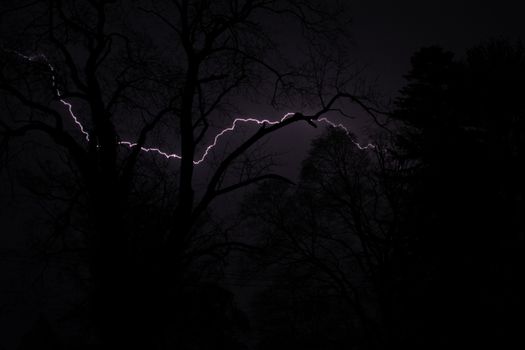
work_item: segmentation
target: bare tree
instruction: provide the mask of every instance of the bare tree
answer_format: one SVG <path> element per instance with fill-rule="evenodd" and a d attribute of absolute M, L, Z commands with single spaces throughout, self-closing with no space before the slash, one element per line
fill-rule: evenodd
<path fill-rule="evenodd" d="M 352 141 L 352 136 L 332 127 L 313 142 L 308 158 L 304 160 L 299 185 L 270 191 L 264 189 L 253 198 L 260 205 L 254 206 L 246 205 L 247 213 L 261 228 L 261 239 L 266 245 L 269 266 L 276 266 L 287 284 L 303 293 L 309 288 L 317 288 L 317 297 L 328 301 L 332 299 L 345 301 L 346 308 L 341 308 L 342 317 L 350 324 L 354 324 L 354 342 L 359 338 L 373 348 L 380 345 L 394 344 L 395 339 L 394 304 L 401 283 L 398 258 L 403 257 L 406 240 L 401 229 L 400 196 L 403 190 L 398 181 L 392 181 L 392 174 L 399 174 L 404 168 L 386 150 L 387 143 L 374 150 L 361 150 Z"/>
<path fill-rule="evenodd" d="M 4 109 L 0 125 L 1 142 L 4 152 L 20 138 L 31 139 L 58 151 L 65 160 L 75 185 L 68 201 L 74 209 L 85 210 L 87 226 L 83 229 L 92 284 L 93 319 L 99 329 L 102 343 L 107 349 L 122 346 L 150 346 L 175 309 L 168 307 L 180 284 L 186 255 L 212 202 L 221 195 L 264 180 L 287 180 L 260 164 L 256 171 L 244 172 L 233 181 L 231 174 L 237 162 L 248 155 L 250 149 L 269 134 L 297 122 L 313 123 L 328 111 L 344 113 L 342 99 L 356 103 L 373 116 L 374 112 L 352 89 L 353 76 L 349 76 L 344 45 L 340 42 L 347 16 L 340 8 L 316 1 L 274 1 L 270 0 L 222 1 L 101 1 L 92 0 L 69 2 L 52 0 L 27 2 L 1 8 L 5 24 L 1 55 L 0 87 Z M 199 157 L 217 125 L 225 123 L 234 103 L 247 98 L 276 106 L 283 100 L 308 101 L 309 115 L 294 113 L 277 123 L 262 123 L 257 131 L 227 151 L 211 171 L 209 179 L 204 186 L 198 188 L 195 173 Z M 153 143 L 152 136 L 178 139 L 177 181 L 167 170 L 159 170 L 144 149 Z M 284 29 L 303 33 L 304 55 L 295 52 L 286 59 L 286 49 L 272 30 L 275 21 L 280 21 Z M 141 244 L 144 234 L 153 242 L 144 256 L 136 253 L 145 249 Z M 153 213 L 163 224 L 149 220 L 141 223 L 136 216 L 146 219 L 147 213 Z M 156 205 L 136 205 L 145 198 Z M 162 181 L 154 180 L 154 174 L 163 174 Z"/>

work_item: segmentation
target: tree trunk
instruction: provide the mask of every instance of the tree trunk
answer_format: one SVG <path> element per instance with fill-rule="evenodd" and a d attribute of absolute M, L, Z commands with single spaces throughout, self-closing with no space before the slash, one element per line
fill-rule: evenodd
<path fill-rule="evenodd" d="M 99 183 L 91 204 L 94 221 L 93 231 L 89 239 L 89 259 L 92 280 L 91 301 L 92 319 L 95 327 L 98 331 L 102 349 L 155 349 L 153 337 L 159 322 L 159 305 L 156 301 L 154 281 L 142 265 L 141 267 L 133 249 L 134 230 L 126 223 L 125 208 L 122 197 L 112 181 Z"/>

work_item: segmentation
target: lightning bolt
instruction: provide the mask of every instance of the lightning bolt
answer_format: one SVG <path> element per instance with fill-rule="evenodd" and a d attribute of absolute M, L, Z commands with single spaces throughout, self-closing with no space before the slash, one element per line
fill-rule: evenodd
<path fill-rule="evenodd" d="M 63 94 L 58 87 L 55 74 L 56 70 L 44 54 L 39 54 L 30 56 L 11 50 L 3 50 L 13 53 L 30 62 L 44 61 L 51 73 L 51 82 L 56 95 L 61 103 L 66 107 L 67 112 L 78 129 L 84 136 L 85 140 L 89 142 L 90 136 L 74 112 L 72 104 L 63 98 Z M 223 136 L 229 133 L 234 132 L 238 125 L 242 123 L 250 123 L 260 125 L 277 125 L 296 113 L 288 112 L 282 118 L 278 120 L 260 119 L 251 117 L 249 118 L 238 118 L 234 119 L 231 125 L 223 129 L 214 137 L 213 142 L 208 145 L 200 158 L 193 160 L 193 164 L 198 165 L 204 162 L 212 150 L 216 147 Z M 376 146 L 370 143 L 363 146 L 352 138 L 349 129 L 343 124 L 334 122 L 325 117 L 313 121 L 319 123 L 324 123 L 333 127 L 343 130 L 350 139 L 353 144 L 361 150 L 374 149 Z M 154 153 L 169 159 L 181 159 L 181 155 L 174 153 L 168 153 L 156 147 L 141 147 L 141 151 L 148 153 Z M 119 141 L 117 144 L 131 148 L 137 147 L 139 144 L 129 141 Z"/>
<path fill-rule="evenodd" d="M 247 118 L 236 118 L 229 127 L 225 128 L 214 137 L 213 142 L 208 145 L 200 158 L 192 162 L 196 165 L 200 165 L 205 160 L 212 149 L 216 147 L 220 139 L 226 134 L 234 131 L 240 123 L 252 123 L 260 125 L 275 125 L 280 123 L 296 113 L 288 112 L 279 120 L 272 121 L 267 119 Z M 182 157 L 175 153 L 167 153 L 157 148 L 151 148 L 141 147 L 141 151 L 156 153 L 168 159 L 171 158 L 179 159 Z M 337 124 L 324 117 L 317 120 L 317 122 L 325 123 L 335 128 L 342 129 L 350 138 L 350 131 L 342 124 Z M 352 143 L 357 146 L 361 150 L 363 150 L 375 148 L 375 145 L 370 143 L 364 146 L 352 139 L 351 138 Z M 127 141 L 122 141 L 118 143 L 132 148 L 137 146 L 138 144 Z"/>
<path fill-rule="evenodd" d="M 62 97 L 62 93 L 58 87 L 56 82 L 55 69 L 53 65 L 49 61 L 45 55 L 41 54 L 30 56 L 25 55 L 16 51 L 8 50 L 4 50 L 10 52 L 11 52 L 26 60 L 30 62 L 43 61 L 48 67 L 51 73 L 51 82 L 56 95 L 61 103 L 65 106 L 70 116 L 73 121 L 77 126 L 79 130 L 85 137 L 86 141 L 90 141 L 89 134 L 85 129 L 83 125 L 75 114 L 73 110 L 73 105 L 64 99 Z"/>

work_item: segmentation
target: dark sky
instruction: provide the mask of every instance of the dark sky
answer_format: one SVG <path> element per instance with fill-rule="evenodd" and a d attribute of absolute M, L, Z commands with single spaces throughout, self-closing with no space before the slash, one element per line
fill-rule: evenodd
<path fill-rule="evenodd" d="M 399 0 L 356 0 L 349 1 L 352 20 L 350 31 L 355 43 L 353 55 L 360 67 L 366 66 L 364 77 L 387 100 L 394 97 L 405 82 L 403 77 L 410 68 L 410 59 L 414 52 L 423 46 L 439 45 L 461 57 L 467 49 L 489 39 L 502 37 L 512 39 L 525 38 L 525 26 L 523 22 L 525 3 L 520 1 L 504 0 L 496 2 L 483 2 L 470 0 L 462 1 L 447 0 L 435 1 Z M 296 125 L 273 136 L 270 144 L 273 151 L 285 155 L 279 161 L 284 165 L 279 171 L 292 178 L 297 176 L 302 158 L 304 157 L 312 139 L 319 135 L 323 127 L 316 130 L 307 125 Z M 369 140 L 368 136 L 374 128 L 371 118 L 357 108 L 350 110 L 357 119 L 350 120 L 336 116 L 330 116 L 333 120 L 344 123 L 358 138 L 360 142 L 366 144 Z M 264 115 L 264 108 L 256 108 Z"/>
<path fill-rule="evenodd" d="M 525 38 L 525 26 L 523 20 L 525 5 L 524 1 L 503 0 L 499 1 L 449 0 L 432 1 L 404 0 L 393 1 L 385 0 L 355 0 L 353 7 L 353 25 L 352 30 L 357 46 L 357 55 L 361 63 L 369 66 L 368 74 L 370 78 L 377 78 L 378 85 L 388 93 L 395 93 L 403 84 L 402 76 L 409 68 L 410 58 L 414 51 L 423 46 L 440 45 L 461 56 L 466 49 L 492 37 Z"/>

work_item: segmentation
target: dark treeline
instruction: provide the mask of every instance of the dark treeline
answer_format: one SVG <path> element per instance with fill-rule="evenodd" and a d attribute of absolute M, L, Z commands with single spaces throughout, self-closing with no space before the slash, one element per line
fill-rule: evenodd
<path fill-rule="evenodd" d="M 335 2 L 251 0 L 243 1 L 52 1 L 2 5 L 0 61 L 0 148 L 2 241 L 18 249 L 0 250 L 6 281 L 38 276 L 24 287 L 37 297 L 27 303 L 11 296 L 13 286 L 0 285 L 0 318 L 18 321 L 0 331 L 0 345 L 22 350 L 37 349 L 438 349 L 487 345 L 502 349 L 521 341 L 525 242 L 523 162 L 525 147 L 525 49 L 521 43 L 498 39 L 479 44 L 459 59 L 442 47 L 425 47 L 416 52 L 399 97 L 386 107 L 362 81 L 352 63 L 347 12 Z M 301 122 L 316 127 L 316 120 L 328 114 L 344 118 L 357 106 L 378 126 L 372 139 L 376 148 L 360 149 L 355 136 L 329 126 L 312 142 L 297 179 L 288 179 L 274 171 L 278 159 L 255 147 L 268 137 Z M 196 163 L 216 131 L 246 110 L 252 115 L 261 105 L 269 106 L 274 120 L 282 116 L 276 111 L 305 108 L 278 124 L 245 128 L 241 137 L 213 151 L 204 166 Z M 180 161 L 139 150 L 152 145 L 178 150 Z M 67 112 L 67 102 L 84 126 L 84 135 Z M 130 140 L 138 145 L 127 148 L 120 143 Z"/>
<path fill-rule="evenodd" d="M 411 69 L 391 116 L 399 124 L 390 136 L 393 143 L 380 143 L 376 152 L 361 152 L 341 131 L 329 130 L 313 143 L 308 158 L 304 161 L 299 185 L 282 188 L 262 188 L 251 200 L 259 204 L 247 214 L 260 226 L 260 238 L 265 248 L 264 259 L 277 278 L 274 285 L 261 295 L 262 348 L 270 348 L 286 342 L 288 348 L 341 349 L 348 345 L 357 348 L 447 348 L 484 346 L 505 347 L 522 342 L 520 316 L 523 312 L 524 240 L 523 192 L 524 112 L 525 53 L 521 43 L 493 40 L 469 50 L 464 59 L 455 59 L 452 53 L 438 47 L 423 48 L 414 54 Z"/>

